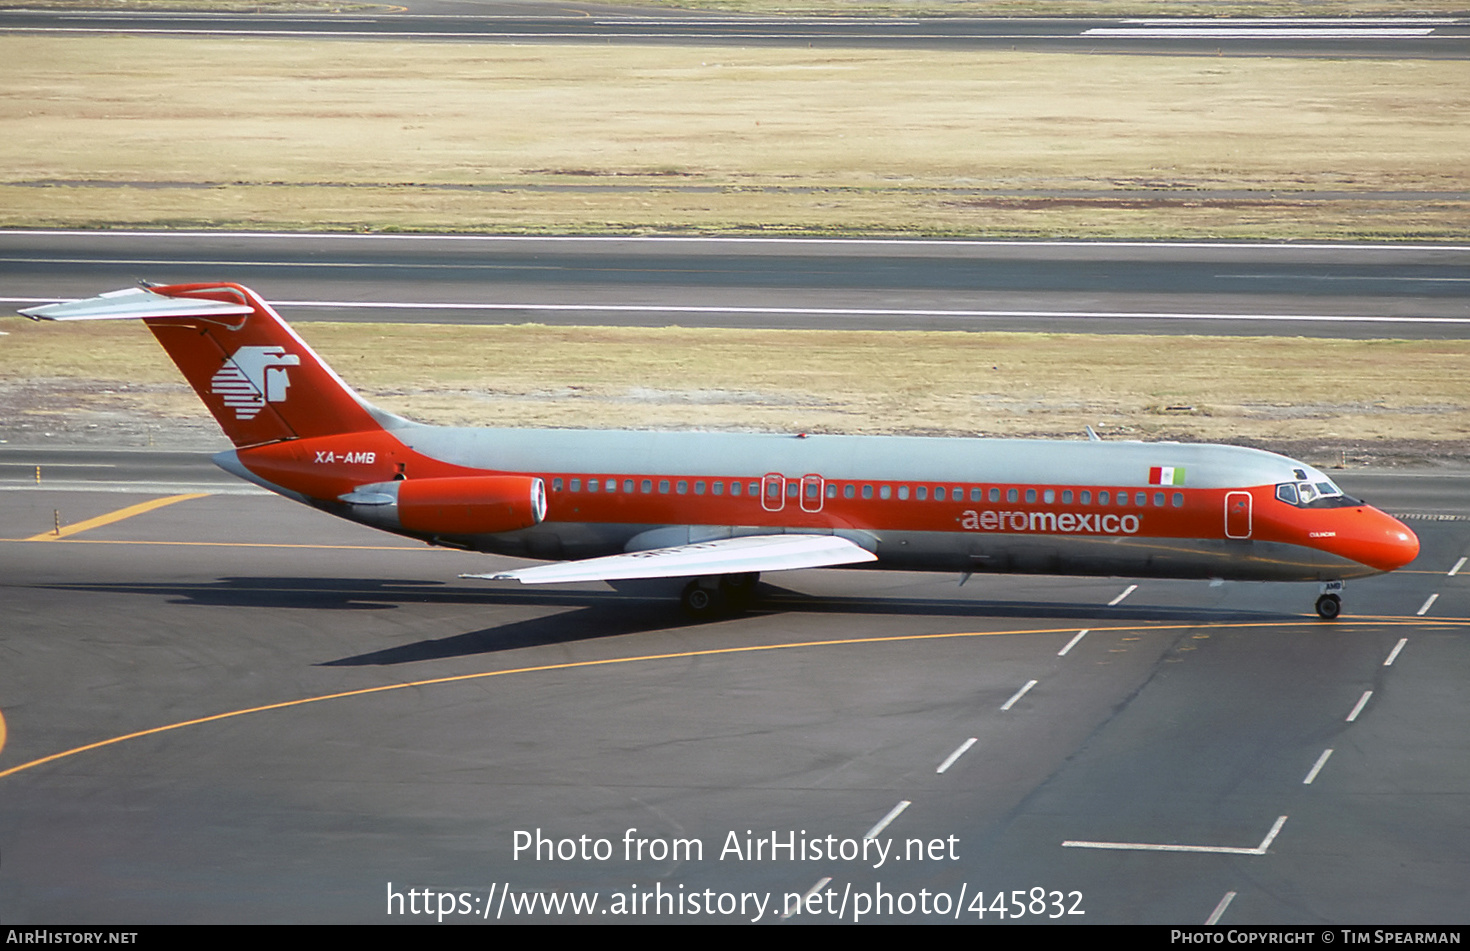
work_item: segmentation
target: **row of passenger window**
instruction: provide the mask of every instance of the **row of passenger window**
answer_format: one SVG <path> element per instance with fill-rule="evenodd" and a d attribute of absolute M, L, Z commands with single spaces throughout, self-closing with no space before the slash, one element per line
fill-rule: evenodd
<path fill-rule="evenodd" d="M 1052 504 L 1125 507 L 1183 507 L 1183 492 L 1155 492 L 1119 490 L 1090 490 L 1018 488 L 948 486 L 872 484 L 825 482 L 826 499 L 889 499 L 926 501 L 1017 502 Z M 585 492 L 653 494 L 655 482 L 651 479 L 589 477 L 585 481 Z M 721 480 L 678 480 L 662 479 L 657 481 L 658 494 L 688 494 L 722 496 L 726 494 L 726 482 Z M 786 498 L 817 500 L 821 483 L 814 480 L 784 480 Z M 733 481 L 728 482 L 728 494 L 733 497 L 745 496 L 756 497 L 761 493 L 761 481 Z M 552 480 L 553 492 L 571 491 L 575 493 L 584 491 L 584 479 L 556 477 Z M 765 483 L 766 498 L 774 500 L 781 498 L 782 481 L 770 480 Z"/>

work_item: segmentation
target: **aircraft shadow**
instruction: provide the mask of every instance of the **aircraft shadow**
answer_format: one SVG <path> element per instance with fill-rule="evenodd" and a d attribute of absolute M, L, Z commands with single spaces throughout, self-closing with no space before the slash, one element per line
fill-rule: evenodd
<path fill-rule="evenodd" d="M 529 619 L 324 662 L 325 666 L 390 665 L 494 653 L 524 648 L 708 625 L 729 619 L 689 620 L 672 599 L 639 597 L 613 591 L 475 587 L 434 580 L 363 578 L 225 577 L 206 583 L 49 584 L 46 589 L 167 597 L 171 603 L 216 607 L 282 608 L 335 611 L 390 610 L 420 604 L 445 604 L 493 607 L 516 605 L 575 609 L 550 616 Z M 1012 619 L 1033 623 L 1076 622 L 1081 627 L 1107 623 L 1198 623 L 1300 621 L 1300 614 L 1184 606 L 1119 605 L 1111 608 L 1092 602 L 830 596 L 808 595 L 763 582 L 748 616 L 795 613 L 883 616 Z"/>
<path fill-rule="evenodd" d="M 324 662 L 323 666 L 389 665 L 493 653 L 520 648 L 703 626 L 730 618 L 691 621 L 670 600 L 635 599 L 613 593 L 585 592 L 578 595 L 583 605 L 578 611 L 537 618 Z M 1135 606 L 1128 608 L 1052 602 L 998 602 L 974 600 L 921 600 L 809 596 L 762 583 L 754 606 L 742 616 L 799 613 L 859 614 L 873 616 L 1012 618 L 1034 622 L 1078 621 L 1079 627 L 1105 623 L 1218 623 L 1234 621 L 1300 621 L 1300 615 L 1215 609 Z M 568 604 L 570 597 L 546 598 L 538 591 L 535 604 Z M 530 598 L 501 599 L 525 604 Z"/>

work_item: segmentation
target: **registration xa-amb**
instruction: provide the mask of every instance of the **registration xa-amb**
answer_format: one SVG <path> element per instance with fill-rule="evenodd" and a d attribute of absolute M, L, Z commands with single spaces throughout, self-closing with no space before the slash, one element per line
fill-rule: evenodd
<path fill-rule="evenodd" d="M 422 425 L 376 408 L 357 395 L 257 294 L 237 284 L 210 283 L 142 287 L 20 311 L 38 320 L 142 319 L 165 348 L 236 447 L 213 457 L 223 469 L 277 493 L 341 517 L 437 545 L 555 563 L 468 576 L 533 584 L 680 578 L 685 610 L 700 616 L 745 604 L 760 573 L 818 567 L 1309 582 L 1319 585 L 1314 608 L 1323 619 L 1339 615 L 1343 580 L 1393 571 L 1417 557 L 1419 540 L 1401 521 L 1344 493 L 1320 470 L 1281 455 L 1225 445 L 1132 442 L 522 429 L 473 429 Z"/>

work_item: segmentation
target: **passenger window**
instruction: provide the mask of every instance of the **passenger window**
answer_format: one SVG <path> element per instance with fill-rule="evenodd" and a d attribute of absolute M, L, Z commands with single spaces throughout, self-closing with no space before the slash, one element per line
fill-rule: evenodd
<path fill-rule="evenodd" d="M 592 493 L 599 492 L 600 484 L 597 479 L 593 478 L 588 480 L 587 485 L 587 490 Z"/>
<path fill-rule="evenodd" d="M 907 500 L 909 497 L 909 488 L 907 485 L 898 487 L 897 494 L 898 499 L 903 500 Z"/>
<path fill-rule="evenodd" d="M 942 486 L 937 486 L 934 490 L 934 499 L 937 501 L 942 501 L 946 499 L 946 489 Z"/>
<path fill-rule="evenodd" d="M 688 484 L 687 480 L 678 480 L 676 484 L 676 490 L 677 494 L 688 494 Z"/>
<path fill-rule="evenodd" d="M 862 499 L 872 499 L 874 494 L 872 485 L 864 485 L 862 488 Z"/>
<path fill-rule="evenodd" d="M 1050 504 L 1055 502 L 1055 491 L 1051 489 L 1048 489 L 1043 491 L 1043 499 L 1044 503 Z"/>
<path fill-rule="evenodd" d="M 623 483 L 623 491 L 627 493 L 632 493 L 634 490 L 634 480 L 630 479 L 625 479 Z"/>
<path fill-rule="evenodd" d="M 559 492 L 563 490 L 563 480 L 560 476 L 553 479 L 553 492 Z"/>
<path fill-rule="evenodd" d="M 829 499 L 835 499 L 837 496 L 837 485 L 834 483 L 827 483 L 825 490 L 825 496 Z"/>
<path fill-rule="evenodd" d="M 1182 507 L 1184 503 L 1184 498 L 1182 492 L 1174 492 L 1172 495 L 1172 505 L 1177 508 Z"/>
<path fill-rule="evenodd" d="M 706 484 L 702 480 L 694 482 L 694 494 L 699 495 L 704 495 L 706 490 Z"/>
<path fill-rule="evenodd" d="M 616 492 L 618 483 L 616 479 L 607 479 L 605 485 L 605 490 L 608 492 Z"/>
<path fill-rule="evenodd" d="M 1110 498 L 1110 493 L 1104 489 L 1098 492 L 1098 504 L 1104 506 L 1109 504 Z"/>
<path fill-rule="evenodd" d="M 998 502 L 1000 499 L 1000 489 L 992 487 L 989 491 L 988 496 L 988 500 L 991 502 Z"/>
<path fill-rule="evenodd" d="M 747 485 L 747 494 L 754 497 L 759 495 L 759 482 L 749 482 Z"/>
<path fill-rule="evenodd" d="M 650 493 L 652 490 L 652 480 L 648 479 L 644 479 L 641 483 L 641 493 Z"/>
<path fill-rule="evenodd" d="M 658 490 L 660 494 L 667 494 L 670 490 L 671 485 L 669 479 L 663 479 L 659 481 Z"/>
<path fill-rule="evenodd" d="M 973 487 L 970 491 L 969 500 L 973 502 L 980 502 L 983 498 L 983 489 L 979 487 Z"/>
<path fill-rule="evenodd" d="M 1006 491 L 1006 502 L 1015 502 L 1019 500 L 1019 491 L 1015 488 L 1011 488 Z"/>
<path fill-rule="evenodd" d="M 581 480 L 578 478 L 570 480 L 570 491 L 575 492 L 579 492 L 581 489 Z"/>
<path fill-rule="evenodd" d="M 724 485 L 722 481 L 716 481 L 711 484 L 712 495 L 719 496 L 723 495 Z"/>
<path fill-rule="evenodd" d="M 843 497 L 847 499 L 851 499 L 855 497 L 856 491 L 854 484 L 847 484 L 843 486 Z"/>
<path fill-rule="evenodd" d="M 1072 490 L 1063 490 L 1061 496 L 1061 500 L 1063 504 L 1071 504 L 1073 500 L 1073 494 Z"/>
<path fill-rule="evenodd" d="M 1035 488 L 1027 488 L 1025 495 L 1025 500 L 1029 503 L 1033 503 L 1036 501 L 1037 495 Z"/>
<path fill-rule="evenodd" d="M 742 493 L 742 484 L 737 481 L 732 481 L 730 488 L 730 492 L 731 496 L 736 497 L 740 496 Z"/>
<path fill-rule="evenodd" d="M 922 501 L 927 500 L 928 496 L 928 491 L 927 486 L 918 486 L 915 490 L 915 499 Z"/>
<path fill-rule="evenodd" d="M 887 485 L 882 485 L 879 489 L 879 499 L 886 500 L 890 498 L 892 494 L 891 486 Z"/>
<path fill-rule="evenodd" d="M 1163 507 L 1165 504 L 1165 492 L 1154 492 L 1153 505 L 1156 507 Z"/>

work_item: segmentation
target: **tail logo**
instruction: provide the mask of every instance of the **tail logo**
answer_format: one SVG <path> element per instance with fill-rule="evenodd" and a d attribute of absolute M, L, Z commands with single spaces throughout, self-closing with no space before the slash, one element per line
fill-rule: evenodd
<path fill-rule="evenodd" d="M 285 402 L 290 382 L 286 367 L 300 366 L 300 356 L 286 353 L 282 346 L 246 346 L 237 350 L 211 379 L 211 393 L 222 396 L 226 406 L 233 409 L 238 420 L 247 421 L 255 418 L 267 402 L 274 403 Z"/>

